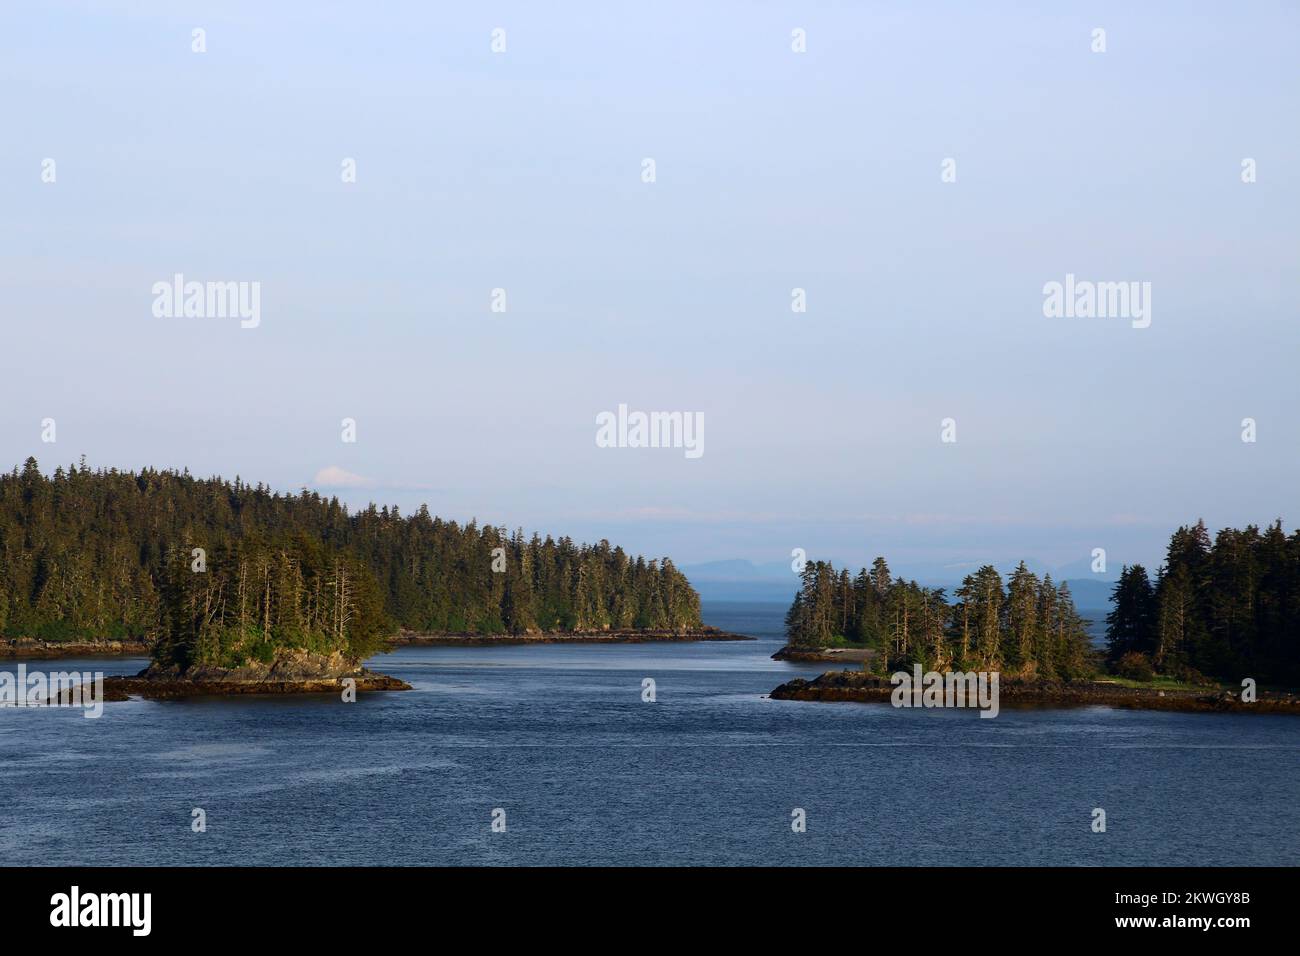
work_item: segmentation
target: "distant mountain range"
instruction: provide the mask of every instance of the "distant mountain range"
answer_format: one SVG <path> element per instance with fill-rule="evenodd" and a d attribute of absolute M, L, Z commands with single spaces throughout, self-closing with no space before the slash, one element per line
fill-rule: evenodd
<path fill-rule="evenodd" d="M 679 567 L 704 600 L 763 601 L 789 604 L 798 588 L 798 578 L 788 561 L 757 564 L 741 558 L 701 563 Z M 1083 612 L 1103 612 L 1109 608 L 1111 591 L 1117 578 L 1117 571 L 1100 574 L 1091 573 L 1089 560 L 1085 559 L 1057 567 L 1051 567 L 1039 561 L 1025 559 L 1025 565 L 1039 577 L 1049 572 L 1056 581 L 1066 581 L 1070 586 L 1076 606 Z M 960 585 L 962 577 L 978 568 L 977 562 L 966 565 L 914 565 L 897 567 L 895 574 L 931 587 L 942 586 L 950 590 Z M 994 564 L 1006 578 L 1019 561 Z"/>

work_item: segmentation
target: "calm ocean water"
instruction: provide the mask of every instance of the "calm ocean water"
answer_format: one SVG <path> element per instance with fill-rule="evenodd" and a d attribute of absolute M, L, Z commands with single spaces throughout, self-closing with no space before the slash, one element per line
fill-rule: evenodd
<path fill-rule="evenodd" d="M 111 703 L 98 721 L 67 710 L 0 709 L 0 852 L 9 863 L 109 864 L 1248 864 L 1300 864 L 1300 721 L 1284 717 L 1153 713 L 1110 710 L 1011 711 L 983 721 L 972 711 L 895 710 L 889 706 L 779 702 L 764 697 L 779 682 L 823 668 L 770 661 L 780 642 L 781 606 L 705 602 L 706 622 L 761 638 L 746 643 L 404 649 L 369 664 L 413 683 L 413 692 L 368 695 L 347 706 L 332 696 Z M 28 662 L 29 669 L 135 672 L 143 660 Z M 1094 807 L 1107 810 L 1107 833 L 1089 831 Z M 207 833 L 191 832 L 191 809 L 206 810 Z M 791 832 L 791 810 L 807 813 L 807 833 Z M 657 682 L 657 703 L 640 700 L 646 676 Z M 506 812 L 506 833 L 490 832 L 494 807 Z"/>

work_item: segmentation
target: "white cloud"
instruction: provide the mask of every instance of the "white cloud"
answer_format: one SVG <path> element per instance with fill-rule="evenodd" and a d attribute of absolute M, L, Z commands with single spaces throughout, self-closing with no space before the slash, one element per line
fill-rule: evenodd
<path fill-rule="evenodd" d="M 373 482 L 367 478 L 345 470 L 335 465 L 330 465 L 318 471 L 313 480 L 313 485 L 330 488 L 359 488 L 372 486 Z"/>

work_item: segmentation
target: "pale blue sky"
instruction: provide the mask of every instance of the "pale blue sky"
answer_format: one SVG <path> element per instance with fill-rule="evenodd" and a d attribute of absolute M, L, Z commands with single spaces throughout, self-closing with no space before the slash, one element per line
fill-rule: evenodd
<path fill-rule="evenodd" d="M 298 489 L 330 465 L 370 480 L 340 495 L 590 539 L 601 537 L 683 563 L 733 557 L 781 561 L 794 548 L 857 564 L 882 551 L 901 566 L 1032 557 L 1063 565 L 1105 546 L 1112 561 L 1157 561 L 1172 526 L 1202 516 L 1213 526 L 1297 519 L 1300 151 L 1297 6 L 1290 3 L 943 4 L 939 3 L 494 4 L 134 2 L 7 4 L 0 14 L 0 461 L 175 466 Z M 154 319 L 150 286 L 178 271 L 193 279 L 260 281 L 262 326 L 243 331 L 233 319 Z M 1137 331 L 1123 320 L 1044 319 L 1041 287 L 1065 277 L 1152 282 L 1153 325 Z M 595 447 L 595 415 L 625 402 L 634 409 L 702 411 L 706 454 Z M 488 312 L 491 288 L 507 288 L 509 313 Z M 808 313 L 789 311 L 793 286 L 808 289 Z M 358 420 L 357 444 L 339 441 L 342 417 Z M 957 444 L 938 441 L 943 417 L 957 419 Z M 1241 158 L 1257 160 L 1258 183 L 1240 182 Z M 790 52 L 792 28 L 807 29 L 808 53 Z M 194 26 L 207 29 L 207 54 L 189 51 Z M 357 159 L 358 182 L 340 182 L 342 158 Z M 1239 440 L 1245 416 L 1258 420 L 1258 443 Z M 958 182 L 940 183 L 943 158 L 957 159 Z M 40 443 L 44 417 L 57 420 L 57 444 Z M 1090 52 L 1092 28 L 1107 30 L 1107 53 Z M 490 52 L 492 28 L 506 29 L 507 53 Z M 642 158 L 656 159 L 658 182 L 641 182 Z M 40 182 L 45 157 L 57 160 L 57 182 Z"/>

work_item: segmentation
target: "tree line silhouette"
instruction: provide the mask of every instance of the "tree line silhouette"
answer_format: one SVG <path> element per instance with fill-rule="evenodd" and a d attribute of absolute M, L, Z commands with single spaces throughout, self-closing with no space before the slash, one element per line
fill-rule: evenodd
<path fill-rule="evenodd" d="M 356 512 L 306 489 L 296 496 L 217 477 L 201 479 L 173 470 L 90 470 L 84 462 L 46 478 L 33 458 L 0 478 L 0 635 L 51 640 L 143 639 L 154 642 L 159 660 L 232 666 L 253 659 L 268 659 L 280 645 L 365 657 L 398 628 L 419 632 L 493 634 L 616 628 L 682 629 L 700 626 L 699 597 L 669 559 L 645 561 L 605 542 L 588 545 L 469 522 L 463 525 L 433 517 L 424 506 L 410 516 L 373 504 Z"/>
<path fill-rule="evenodd" d="M 786 617 L 786 639 L 795 647 L 818 648 L 847 641 L 875 649 L 881 672 L 918 662 L 932 669 L 1003 670 L 1016 676 L 1075 679 L 1105 671 L 1146 681 L 1159 675 L 1193 683 L 1224 681 L 1235 684 L 1248 676 L 1268 685 L 1300 685 L 1300 530 L 1287 535 L 1278 521 L 1261 531 L 1258 526 L 1221 530 L 1212 542 L 1204 524 L 1176 529 L 1154 581 L 1142 565 L 1125 566 L 1112 592 L 1104 653 L 1092 647 L 1067 585 L 1033 575 L 1022 562 L 1006 581 L 989 565 L 966 577 L 950 602 L 945 591 L 892 577 L 883 557 L 853 577 L 827 562 L 809 562 L 802 572 L 801 586 Z"/>
<path fill-rule="evenodd" d="M 1171 537 L 1164 562 L 1152 581 L 1143 565 L 1125 566 L 1112 594 L 1113 608 L 1107 618 L 1107 658 L 1115 669 L 1136 674 L 1152 672 L 1193 680 L 1203 675 L 1235 682 L 1250 676 L 1260 682 L 1294 686 L 1300 682 L 1300 530 L 1286 536 L 1279 521 L 1261 531 L 1257 526 L 1219 531 L 1212 542 L 1203 520 L 1178 528 Z"/>

